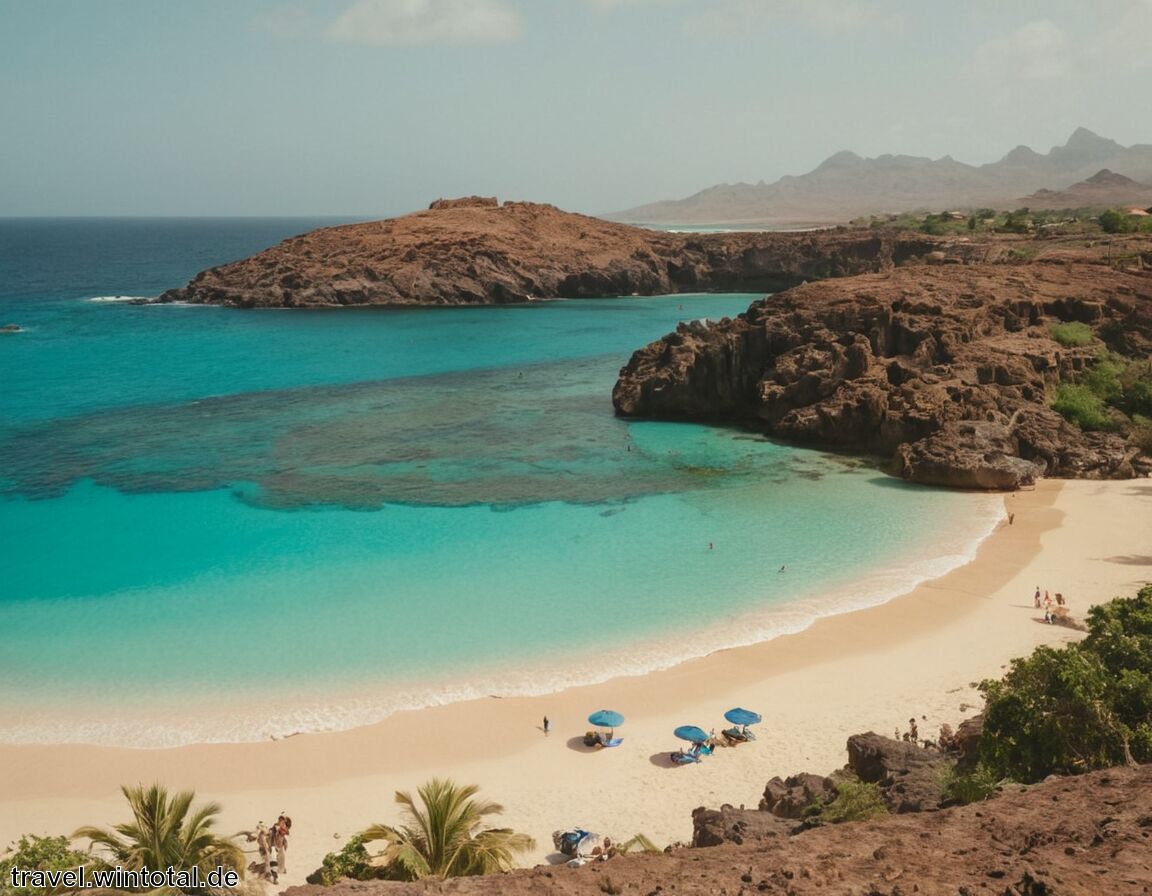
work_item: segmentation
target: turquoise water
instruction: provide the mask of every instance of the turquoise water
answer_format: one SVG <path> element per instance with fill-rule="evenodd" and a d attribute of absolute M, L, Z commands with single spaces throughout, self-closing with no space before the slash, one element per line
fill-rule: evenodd
<path fill-rule="evenodd" d="M 1000 511 L 997 499 L 907 487 L 861 464 L 719 428 L 617 420 L 611 413 L 610 388 L 632 349 L 671 330 L 679 320 L 736 314 L 749 296 L 690 296 L 542 303 L 513 308 L 290 312 L 133 305 L 93 298 L 152 294 L 188 279 L 198 268 L 257 250 L 316 222 L 0 222 L 0 314 L 27 329 L 0 342 L 0 741 L 162 744 L 250 739 L 364 724 L 399 709 L 489 694 L 536 693 L 670 665 L 684 658 L 802 628 L 819 616 L 880 602 L 968 558 Z"/>

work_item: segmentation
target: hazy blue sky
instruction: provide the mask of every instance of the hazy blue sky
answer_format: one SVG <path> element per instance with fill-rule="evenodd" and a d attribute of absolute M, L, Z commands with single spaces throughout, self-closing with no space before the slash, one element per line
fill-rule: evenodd
<path fill-rule="evenodd" d="M 1021 142 L 1045 152 L 1080 124 L 1126 145 L 1152 140 L 1152 0 L 444 0 L 0 0 L 0 215 L 140 214 L 179 215 L 397 214 L 425 206 L 436 197 L 476 193 L 549 202 L 576 211 L 607 212 L 662 198 L 679 198 L 720 182 L 769 180 L 805 172 L 837 150 L 955 157 L 974 164 L 994 160 Z"/>

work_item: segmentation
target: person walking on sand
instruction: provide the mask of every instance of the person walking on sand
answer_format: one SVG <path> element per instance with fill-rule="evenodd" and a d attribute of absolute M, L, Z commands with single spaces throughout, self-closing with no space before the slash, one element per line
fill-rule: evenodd
<path fill-rule="evenodd" d="M 1038 585 L 1035 590 L 1034 599 L 1034 608 L 1041 608 L 1041 591 Z"/>
<path fill-rule="evenodd" d="M 550 734 L 551 726 L 550 719 L 546 716 L 544 716 L 543 721 L 543 729 L 546 736 Z"/>
<path fill-rule="evenodd" d="M 290 827 L 290 823 L 285 815 L 282 814 L 275 827 L 274 847 L 275 851 L 277 870 L 277 875 L 287 873 L 286 864 L 286 857 L 288 833 Z"/>
<path fill-rule="evenodd" d="M 256 840 L 258 848 L 259 858 L 260 872 L 262 876 L 267 876 L 269 869 L 269 832 L 263 821 L 259 821 L 256 831 Z"/>

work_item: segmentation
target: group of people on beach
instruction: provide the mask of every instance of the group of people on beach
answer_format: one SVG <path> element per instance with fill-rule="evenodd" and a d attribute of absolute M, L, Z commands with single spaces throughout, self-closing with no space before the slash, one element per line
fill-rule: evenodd
<path fill-rule="evenodd" d="M 1055 607 L 1061 607 L 1065 607 L 1065 600 L 1062 593 L 1055 593 L 1055 606 L 1054 606 L 1052 598 L 1047 590 L 1043 590 L 1043 601 L 1041 598 L 1041 589 L 1037 585 L 1034 596 L 1034 607 L 1038 609 L 1043 608 L 1045 612 L 1044 615 L 1044 621 L 1049 624 L 1053 624 L 1058 618 Z"/>
<path fill-rule="evenodd" d="M 271 828 L 266 827 L 263 821 L 259 821 L 254 835 L 249 835 L 249 839 L 255 839 L 259 854 L 259 861 L 250 866 L 249 870 L 274 883 L 278 883 L 278 876 L 286 872 L 286 854 L 288 846 L 288 840 L 292 825 L 292 819 L 285 813 L 281 813 L 276 822 Z"/>

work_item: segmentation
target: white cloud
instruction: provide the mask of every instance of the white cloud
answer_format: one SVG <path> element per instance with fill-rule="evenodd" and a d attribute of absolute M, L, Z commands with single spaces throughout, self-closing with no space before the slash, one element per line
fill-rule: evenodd
<path fill-rule="evenodd" d="M 975 51 L 972 64 L 975 72 L 1002 81 L 1017 78 L 1034 81 L 1048 81 L 1061 79 L 1070 75 L 1074 64 L 1069 38 L 1063 30 L 1050 20 L 1039 20 L 1025 24 L 1007 36 L 992 39 L 979 46 Z"/>
<path fill-rule="evenodd" d="M 720 34 L 742 34 L 778 23 L 799 23 L 819 30 L 836 31 L 850 30 L 876 24 L 894 24 L 898 18 L 887 9 L 888 4 L 880 0 L 703 0 L 695 4 L 695 12 L 684 20 L 684 29 L 689 33 Z"/>
<path fill-rule="evenodd" d="M 1108 0 L 1105 5 L 1104 27 L 1087 48 L 1088 61 L 1111 72 L 1128 70 L 1138 72 L 1152 67 L 1152 0 Z"/>
<path fill-rule="evenodd" d="M 519 37 L 523 30 L 523 20 L 519 13 L 500 0 L 355 0 L 353 4 L 331 23 L 327 33 L 331 39 L 344 42 L 381 46 L 445 44 L 453 45 L 486 44 L 510 41 Z"/>
<path fill-rule="evenodd" d="M 683 27 L 686 32 L 719 35 L 742 34 L 782 22 L 799 23 L 821 30 L 846 30 L 877 23 L 892 24 L 899 18 L 887 10 L 892 0 L 582 0 L 585 5 L 599 12 L 609 12 L 620 8 L 641 6 L 675 8 L 684 11 Z"/>

